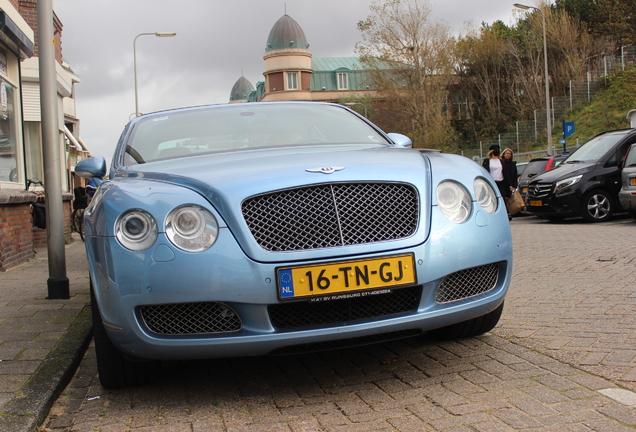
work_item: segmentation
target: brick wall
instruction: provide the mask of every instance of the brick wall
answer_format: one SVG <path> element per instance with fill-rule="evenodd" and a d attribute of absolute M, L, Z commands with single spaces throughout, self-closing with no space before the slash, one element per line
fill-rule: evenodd
<path fill-rule="evenodd" d="M 23 18 L 34 32 L 35 42 L 35 56 L 38 57 L 38 34 L 37 11 L 37 0 L 18 0 L 18 11 Z M 54 27 L 55 49 L 56 59 L 58 63 L 62 64 L 62 42 L 61 38 L 63 25 L 54 13 Z"/>
<path fill-rule="evenodd" d="M 0 205 L 0 271 L 4 271 L 9 268 L 21 264 L 34 256 L 31 208 L 30 203 L 21 203 L 19 204 Z"/>
<path fill-rule="evenodd" d="M 5 271 L 10 268 L 23 263 L 34 256 L 34 249 L 47 248 L 47 231 L 33 226 L 32 211 L 30 202 L 6 204 L 0 205 L 0 271 Z M 68 193 L 63 200 L 65 240 L 68 245 L 72 240 L 71 236 L 70 221 L 72 210 L 72 202 Z"/>

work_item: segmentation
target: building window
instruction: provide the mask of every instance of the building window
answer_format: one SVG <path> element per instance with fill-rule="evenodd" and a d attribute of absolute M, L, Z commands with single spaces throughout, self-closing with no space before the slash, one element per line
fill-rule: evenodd
<path fill-rule="evenodd" d="M 346 72 L 338 72 L 337 76 L 338 78 L 338 90 L 347 90 L 349 89 L 348 84 L 348 73 Z"/>
<path fill-rule="evenodd" d="M 287 75 L 287 90 L 297 90 L 298 88 L 298 73 L 296 72 L 288 72 Z"/>
<path fill-rule="evenodd" d="M 25 121 L 24 124 L 24 132 L 26 152 L 25 151 L 27 178 L 30 179 L 36 179 L 43 180 L 43 171 L 41 129 L 41 122 Z"/>
<path fill-rule="evenodd" d="M 18 159 L 16 141 L 16 137 L 18 125 L 14 107 L 14 94 L 15 88 L 10 84 L 0 78 L 0 101 L 1 105 L 0 110 L 0 181 L 14 182 L 18 182 Z"/>

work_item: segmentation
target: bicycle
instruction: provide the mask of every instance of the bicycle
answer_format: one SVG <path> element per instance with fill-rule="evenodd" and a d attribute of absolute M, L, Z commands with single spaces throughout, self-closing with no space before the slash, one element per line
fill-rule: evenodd
<path fill-rule="evenodd" d="M 79 186 L 80 187 L 75 187 L 73 191 L 74 195 L 73 206 L 73 211 L 71 217 L 71 230 L 78 233 L 82 241 L 85 241 L 84 232 L 84 211 L 88 205 L 89 198 L 86 192 L 86 188 Z"/>

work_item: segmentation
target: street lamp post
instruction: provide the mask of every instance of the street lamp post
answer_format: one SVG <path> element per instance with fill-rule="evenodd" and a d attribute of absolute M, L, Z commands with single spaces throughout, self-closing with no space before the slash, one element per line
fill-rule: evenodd
<path fill-rule="evenodd" d="M 136 36 L 133 41 L 134 71 L 135 97 L 135 117 L 139 116 L 138 96 L 137 73 L 136 48 L 136 43 L 137 39 L 141 36 L 149 35 L 153 35 L 157 37 L 172 37 L 176 36 L 176 33 L 162 32 L 156 32 L 154 33 L 142 33 Z"/>
<path fill-rule="evenodd" d="M 540 12 L 542 16 L 543 39 L 544 51 L 545 86 L 546 110 L 546 122 L 548 151 L 552 152 L 552 130 L 551 113 L 550 104 L 549 83 L 548 64 L 547 49 L 546 26 L 545 15 L 542 9 L 535 7 L 516 3 L 512 5 L 516 8 L 524 10 L 534 9 Z"/>

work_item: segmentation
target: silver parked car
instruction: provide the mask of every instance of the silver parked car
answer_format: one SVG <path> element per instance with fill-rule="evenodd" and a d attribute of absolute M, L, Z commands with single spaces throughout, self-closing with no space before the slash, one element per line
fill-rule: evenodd
<path fill-rule="evenodd" d="M 487 171 L 463 156 L 413 150 L 407 136 L 384 133 L 364 118 L 341 105 L 306 102 L 233 104 L 179 109 L 137 117 L 126 126 L 118 144 L 107 180 L 101 184 L 85 214 L 85 233 L 90 272 L 95 342 L 100 381 L 107 388 L 149 382 L 163 359 L 185 359 L 287 354 L 358 345 L 413 336 L 432 330 L 447 337 L 471 336 L 491 330 L 499 321 L 512 271 L 512 243 L 505 205 Z M 74 172 L 99 179 L 107 173 L 103 157 L 81 161 Z"/>
<path fill-rule="evenodd" d="M 628 212 L 630 216 L 636 219 L 636 144 L 632 144 L 629 149 L 624 159 L 621 177 L 622 177 L 622 185 L 621 190 L 619 193 L 619 200 L 622 207 Z"/>

